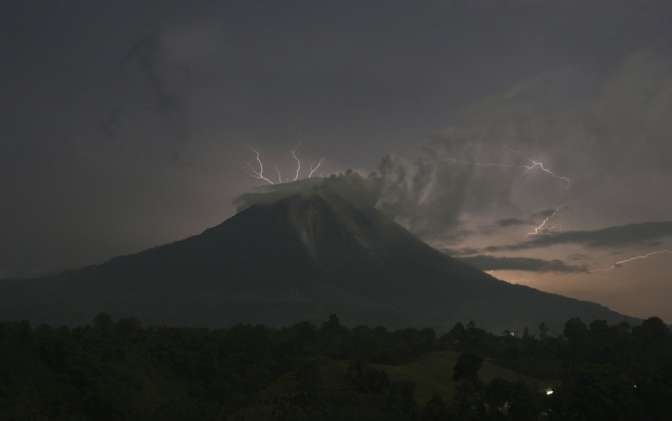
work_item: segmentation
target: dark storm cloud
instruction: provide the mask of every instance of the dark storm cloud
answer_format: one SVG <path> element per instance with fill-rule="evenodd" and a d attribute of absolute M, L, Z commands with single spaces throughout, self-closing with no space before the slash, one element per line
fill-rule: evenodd
<path fill-rule="evenodd" d="M 530 222 L 522 219 L 516 218 L 505 218 L 497 221 L 496 224 L 497 226 L 501 227 L 524 226 L 530 225 Z"/>
<path fill-rule="evenodd" d="M 466 248 L 460 248 L 456 249 L 450 248 L 441 248 L 441 251 L 446 254 L 450 256 L 466 256 L 473 255 L 479 253 L 479 249 L 464 247 Z"/>
<path fill-rule="evenodd" d="M 499 246 L 486 247 L 487 252 L 524 250 L 567 244 L 574 244 L 596 248 L 620 247 L 643 244 L 665 238 L 672 237 L 672 221 L 664 221 L 662 222 L 650 222 L 634 224 L 620 225 L 597 230 L 571 231 L 543 234 L 521 243 Z"/>
<path fill-rule="evenodd" d="M 538 272 L 580 273 L 588 272 L 587 267 L 568 264 L 560 260 L 546 260 L 534 258 L 518 257 L 499 257 L 487 255 L 475 255 L 477 256 L 462 257 L 458 259 L 462 261 L 485 271 L 502 270 L 508 270 Z"/>

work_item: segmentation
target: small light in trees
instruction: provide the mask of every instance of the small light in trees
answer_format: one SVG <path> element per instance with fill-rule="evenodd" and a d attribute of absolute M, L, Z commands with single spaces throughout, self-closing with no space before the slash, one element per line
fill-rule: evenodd
<path fill-rule="evenodd" d="M 550 396 L 554 394 L 554 390 L 550 388 L 549 388 L 545 390 L 545 394 L 546 396 Z"/>

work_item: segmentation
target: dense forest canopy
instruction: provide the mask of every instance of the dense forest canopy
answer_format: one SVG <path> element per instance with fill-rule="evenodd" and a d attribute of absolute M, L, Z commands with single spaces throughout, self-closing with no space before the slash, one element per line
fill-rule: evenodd
<path fill-rule="evenodd" d="M 27 322 L 0 322 L 0 419 L 19 420 L 351 420 L 617 420 L 667 420 L 672 396 L 672 336 L 669 329 L 659 318 L 650 318 L 635 326 L 595 321 L 587 325 L 579 319 L 568 320 L 561 336 L 551 336 L 544 324 L 530 330 L 492 334 L 470 323 L 457 325 L 440 336 L 432 329 L 389 330 L 382 327 L 345 327 L 335 314 L 319 326 L 305 321 L 286 328 L 271 328 L 259 325 L 240 325 L 226 329 L 146 327 L 136 318 L 116 319 L 100 313 L 91 324 L 77 327 L 33 326 Z"/>

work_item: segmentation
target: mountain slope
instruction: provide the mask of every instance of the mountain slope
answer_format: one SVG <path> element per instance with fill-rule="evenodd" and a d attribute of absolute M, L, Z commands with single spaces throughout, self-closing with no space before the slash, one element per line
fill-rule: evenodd
<path fill-rule="evenodd" d="M 575 316 L 591 319 L 619 320 L 623 317 L 601 306 L 505 283 L 433 249 L 368 205 L 361 205 L 336 192 L 331 181 L 326 181 L 271 201 L 252 205 L 221 224 L 193 237 L 132 255 L 115 258 L 103 264 L 53 276 L 7 283 L 0 290 L 0 319 L 28 319 L 53 323 L 70 323 L 88 320 L 98 312 L 105 311 L 118 316 L 135 316 L 152 323 L 220 326 L 238 322 L 284 324 L 306 319 L 321 319 L 335 312 L 346 322 L 399 326 L 418 325 L 445 328 L 457 321 L 473 320 L 484 326 L 498 329 L 533 325 L 541 321 L 560 322 Z"/>

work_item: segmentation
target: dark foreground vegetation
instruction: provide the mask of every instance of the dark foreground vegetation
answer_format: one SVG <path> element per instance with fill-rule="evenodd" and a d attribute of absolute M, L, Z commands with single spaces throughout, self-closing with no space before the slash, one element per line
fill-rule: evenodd
<path fill-rule="evenodd" d="M 562 336 L 550 336 L 543 324 L 533 332 L 491 334 L 472 325 L 458 325 L 440 337 L 431 329 L 390 330 L 364 327 L 345 328 L 334 315 L 320 326 L 304 323 L 281 329 L 245 325 L 215 330 L 189 328 L 144 327 L 135 319 L 114 320 L 101 313 L 90 326 L 70 327 L 31 326 L 28 322 L 0 322 L 0 420 L 424 420 L 672 420 L 672 335 L 662 320 L 653 317 L 634 327 L 623 324 L 611 326 L 597 320 L 587 325 L 576 318 L 567 322 Z"/>

